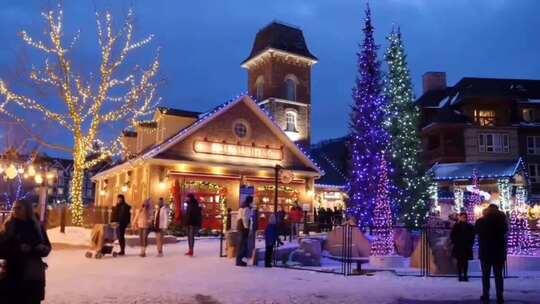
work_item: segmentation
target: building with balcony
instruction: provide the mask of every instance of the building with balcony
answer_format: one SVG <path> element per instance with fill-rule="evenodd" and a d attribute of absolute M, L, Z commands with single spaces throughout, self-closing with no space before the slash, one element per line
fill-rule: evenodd
<path fill-rule="evenodd" d="M 432 169 L 434 180 L 438 182 L 440 195 L 451 201 L 456 199 L 454 193 L 463 190 L 466 196 L 475 171 L 488 202 L 500 203 L 499 195 L 502 182 L 509 181 L 511 198 L 514 199 L 518 189 L 524 188 L 528 191 L 530 200 L 536 200 L 540 190 L 540 148 L 540 111 L 540 80 L 476 78 L 467 77 L 460 80 L 453 86 L 447 86 L 445 72 L 429 72 L 423 75 L 423 94 L 416 101 L 421 113 L 421 121 L 420 125 L 423 148 L 423 164 Z M 456 175 L 448 174 L 448 170 L 441 170 L 442 167 L 461 173 Z"/>

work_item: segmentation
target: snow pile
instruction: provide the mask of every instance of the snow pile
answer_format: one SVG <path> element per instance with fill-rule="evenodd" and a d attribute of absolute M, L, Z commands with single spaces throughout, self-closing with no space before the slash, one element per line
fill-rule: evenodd
<path fill-rule="evenodd" d="M 74 246 L 88 246 L 90 243 L 91 230 L 81 227 L 73 227 L 69 226 L 65 228 L 65 233 L 60 233 L 60 227 L 58 227 L 47 230 L 47 234 L 51 243 L 54 244 L 58 244 Z"/>
<path fill-rule="evenodd" d="M 177 304 L 199 303 L 240 304 L 254 303 L 265 304 L 309 303 L 314 304 L 371 303 L 383 304 L 408 303 L 477 303 L 481 290 L 481 279 L 475 276 L 469 283 L 458 282 L 456 278 L 439 278 L 401 277 L 388 272 L 377 272 L 371 276 L 359 276 L 345 277 L 338 275 L 279 268 L 266 269 L 262 267 L 235 267 L 233 259 L 219 258 L 219 240 L 198 240 L 195 245 L 195 257 L 191 258 L 183 255 L 187 250 L 187 242 L 165 245 L 163 258 L 156 257 L 156 246 L 148 246 L 146 259 L 138 257 L 139 247 L 127 248 L 127 256 L 114 258 L 109 255 L 100 260 L 84 258 L 85 250 L 53 250 L 48 260 L 46 304 L 105 303 L 131 303 L 144 304 L 148 303 Z M 537 278 L 523 277 L 505 280 L 506 298 L 510 303 L 540 303 L 540 292 Z"/>

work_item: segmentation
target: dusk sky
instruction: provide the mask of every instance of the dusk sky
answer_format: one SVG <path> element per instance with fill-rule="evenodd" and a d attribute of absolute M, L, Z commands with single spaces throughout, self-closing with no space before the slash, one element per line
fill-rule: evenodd
<path fill-rule="evenodd" d="M 119 21 L 129 7 L 133 6 L 137 15 L 138 35 L 155 34 L 156 38 L 146 51 L 136 57 L 151 59 L 154 49 L 161 46 L 162 69 L 161 76 L 165 81 L 161 88 L 162 105 L 190 110 L 204 111 L 246 91 L 246 71 L 238 65 L 249 55 L 256 32 L 274 19 L 302 27 L 309 49 L 320 59 L 313 69 L 312 97 L 313 109 L 313 141 L 346 135 L 348 115 L 356 69 L 356 51 L 361 40 L 365 5 L 365 0 L 274 0 L 270 1 L 230 0 L 175 1 L 171 0 L 135 1 L 65 0 L 66 26 L 71 30 L 81 29 L 81 44 L 78 55 L 88 68 L 98 55 L 96 48 L 95 24 L 93 20 L 94 4 L 99 10 L 110 9 Z M 385 37 L 395 24 L 401 27 L 417 95 L 421 92 L 421 75 L 428 71 L 446 71 L 450 86 L 464 76 L 540 79 L 540 0 L 378 0 L 371 2 L 377 42 L 383 50 L 387 45 Z M 25 1 L 3 0 L 0 15 L 0 78 L 12 80 L 22 45 L 17 33 L 24 28 L 37 37 L 43 31 L 40 13 L 50 1 L 39 0 Z M 42 64 L 31 55 L 28 61 Z"/>

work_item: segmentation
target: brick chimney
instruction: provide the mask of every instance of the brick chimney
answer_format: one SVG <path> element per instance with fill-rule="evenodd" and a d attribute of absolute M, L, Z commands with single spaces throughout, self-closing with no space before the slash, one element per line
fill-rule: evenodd
<path fill-rule="evenodd" d="M 443 90 L 447 88 L 447 85 L 446 72 L 427 72 L 422 76 L 423 80 L 423 93 L 425 93 L 430 91 Z"/>

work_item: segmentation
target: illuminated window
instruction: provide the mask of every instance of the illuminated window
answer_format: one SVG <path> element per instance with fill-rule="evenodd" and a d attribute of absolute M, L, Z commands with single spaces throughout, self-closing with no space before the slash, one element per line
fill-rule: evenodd
<path fill-rule="evenodd" d="M 489 134 L 483 133 L 479 135 L 479 152 L 496 153 L 509 153 L 509 134 Z"/>
<path fill-rule="evenodd" d="M 479 124 L 481 126 L 495 126 L 496 120 L 496 116 L 495 111 L 491 110 L 474 110 L 474 118 L 475 122 Z"/>
<path fill-rule="evenodd" d="M 535 120 L 535 113 L 534 109 L 528 108 L 526 109 L 522 109 L 522 117 L 525 122 L 534 122 Z"/>
<path fill-rule="evenodd" d="M 289 74 L 285 79 L 286 89 L 286 99 L 292 101 L 296 101 L 297 97 L 297 86 L 298 82 L 297 78 L 293 75 Z"/>
<path fill-rule="evenodd" d="M 256 81 L 256 95 L 257 101 L 262 101 L 264 97 L 264 78 L 263 76 L 259 76 Z"/>
<path fill-rule="evenodd" d="M 297 113 L 293 111 L 287 111 L 285 115 L 286 117 L 286 126 L 285 131 L 288 132 L 298 132 L 297 127 Z"/>

